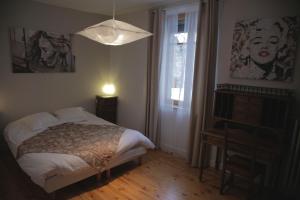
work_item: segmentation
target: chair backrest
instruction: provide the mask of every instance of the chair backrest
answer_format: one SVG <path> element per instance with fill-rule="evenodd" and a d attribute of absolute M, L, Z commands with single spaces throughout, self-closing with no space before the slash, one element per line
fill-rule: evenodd
<path fill-rule="evenodd" d="M 247 129 L 237 127 L 231 128 L 227 125 L 229 124 L 227 122 L 225 125 L 225 135 L 224 154 L 224 158 L 225 164 L 224 162 L 224 167 L 226 167 L 226 162 L 229 158 L 229 156 L 233 154 L 237 154 L 248 159 L 250 159 L 251 163 L 249 166 L 249 171 L 254 169 L 257 158 L 257 130 L 255 129 Z"/>

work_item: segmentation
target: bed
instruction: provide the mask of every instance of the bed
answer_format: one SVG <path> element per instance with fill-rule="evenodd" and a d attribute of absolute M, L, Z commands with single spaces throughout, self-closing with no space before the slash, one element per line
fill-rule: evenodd
<path fill-rule="evenodd" d="M 47 112 L 34 114 L 8 124 L 4 131 L 4 137 L 11 151 L 20 167 L 31 179 L 35 183 L 44 189 L 48 193 L 52 193 L 59 189 L 94 175 L 100 175 L 101 173 L 124 163 L 140 158 L 147 152 L 147 149 L 153 149 L 154 145 L 151 141 L 138 131 L 130 129 L 124 128 L 123 129 L 114 152 L 103 167 L 99 168 L 95 168 L 89 164 L 82 157 L 70 154 L 58 153 L 56 151 L 44 152 L 30 152 L 19 155 L 20 151 L 26 142 L 43 135 L 47 135 L 47 131 L 51 130 L 54 127 L 64 126 L 66 124 L 72 128 L 72 126 L 117 126 L 90 113 L 79 107 L 75 108 L 68 108 L 55 111 L 53 115 Z"/>

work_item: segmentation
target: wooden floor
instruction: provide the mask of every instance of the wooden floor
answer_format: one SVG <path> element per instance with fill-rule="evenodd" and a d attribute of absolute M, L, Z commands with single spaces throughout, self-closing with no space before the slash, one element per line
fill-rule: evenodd
<path fill-rule="evenodd" d="M 205 183 L 200 183 L 198 179 L 198 170 L 189 167 L 185 161 L 168 154 L 158 151 L 151 151 L 144 157 L 142 165 L 138 166 L 134 163 L 129 163 L 112 170 L 112 180 L 105 184 L 105 179 L 97 182 L 95 176 L 60 190 L 56 192 L 56 199 L 83 200 L 216 200 L 220 199 L 229 200 L 244 199 L 238 193 L 222 195 L 219 195 L 219 178 L 215 171 L 212 169 L 205 173 Z M 44 191 L 34 184 L 31 181 L 19 168 L 12 157 L 7 155 L 10 152 L 2 152 L 0 167 L 0 200 L 29 200 L 52 199 Z"/>

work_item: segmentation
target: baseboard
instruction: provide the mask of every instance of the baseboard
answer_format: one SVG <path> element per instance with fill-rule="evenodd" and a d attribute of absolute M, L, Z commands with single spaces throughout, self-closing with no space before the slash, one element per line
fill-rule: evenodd
<path fill-rule="evenodd" d="M 160 145 L 161 149 L 162 150 L 166 152 L 172 153 L 176 155 L 185 159 L 187 159 L 187 151 L 186 151 L 182 149 L 177 148 L 166 144 L 162 144 Z"/>

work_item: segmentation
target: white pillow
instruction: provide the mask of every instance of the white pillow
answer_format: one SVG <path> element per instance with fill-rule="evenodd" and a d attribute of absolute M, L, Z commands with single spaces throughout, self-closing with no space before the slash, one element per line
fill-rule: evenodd
<path fill-rule="evenodd" d="M 69 108 L 66 108 L 55 111 L 54 114 L 60 121 L 64 123 L 69 122 L 78 122 L 87 120 L 87 117 L 85 113 L 84 114 L 84 109 L 81 107 L 73 107 Z"/>
<path fill-rule="evenodd" d="M 57 125 L 59 121 L 57 121 L 59 120 L 49 113 L 45 112 L 41 112 L 41 113 L 32 114 L 22 118 L 14 122 L 16 123 L 13 124 L 18 124 L 19 126 L 23 126 L 27 128 L 27 129 L 31 131 L 35 131 L 47 128 L 51 126 Z"/>

